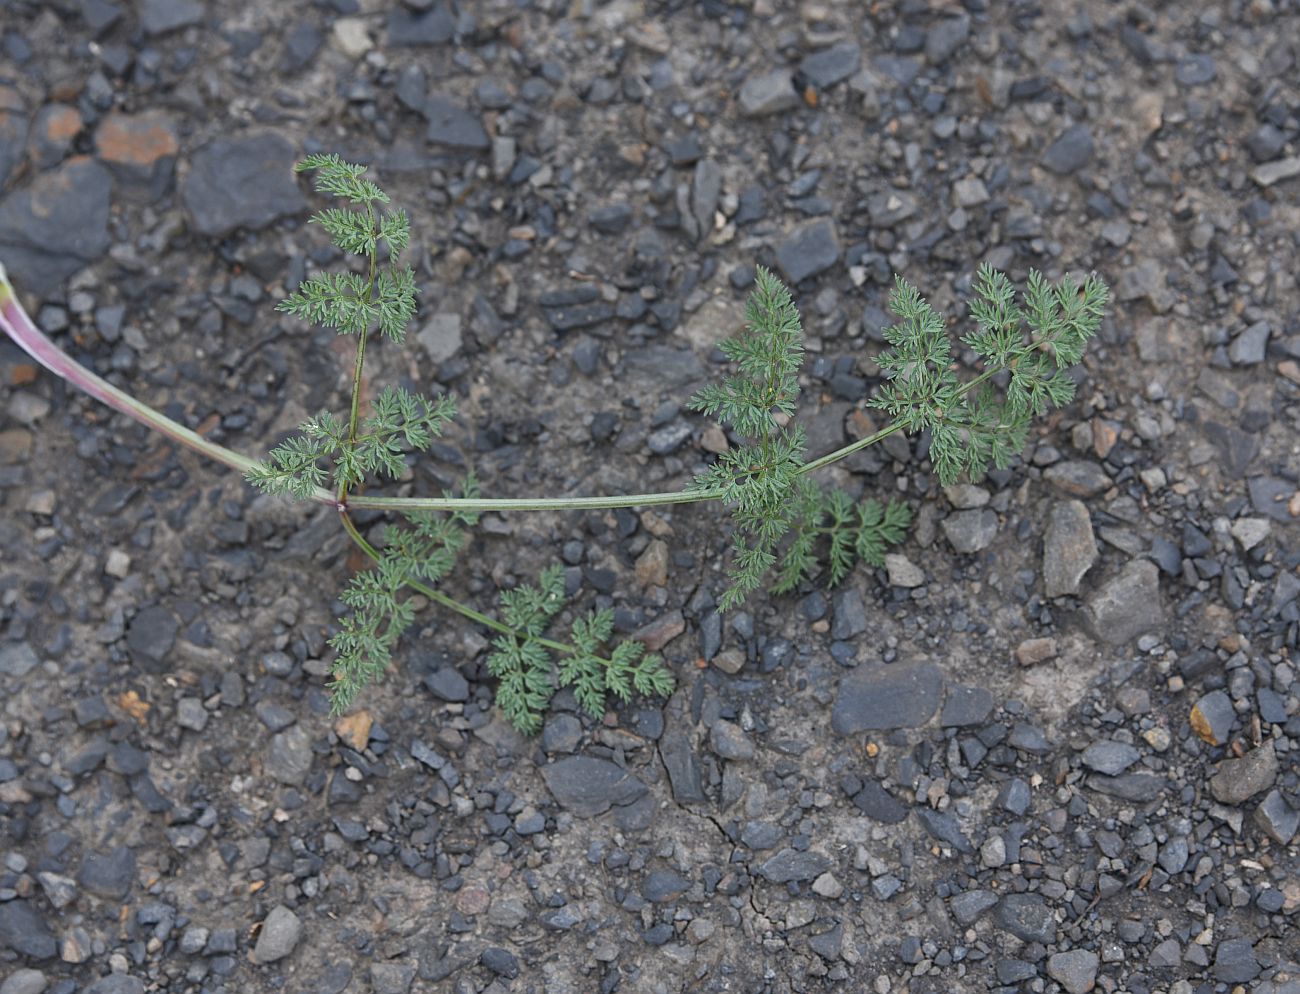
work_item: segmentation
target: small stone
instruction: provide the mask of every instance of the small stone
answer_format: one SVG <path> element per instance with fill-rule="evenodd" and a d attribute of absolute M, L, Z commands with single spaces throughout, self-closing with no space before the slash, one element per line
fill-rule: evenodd
<path fill-rule="evenodd" d="M 839 262 L 841 249 L 834 222 L 828 218 L 818 218 L 793 230 L 776 248 L 776 261 L 789 283 L 797 284 L 831 268 Z"/>
<path fill-rule="evenodd" d="M 992 891 L 984 889 L 972 889 L 955 895 L 949 903 L 954 918 L 964 927 L 972 925 L 983 915 L 997 904 L 999 900 L 998 895 Z"/>
<path fill-rule="evenodd" d="M 1273 742 L 1268 741 L 1240 758 L 1224 760 L 1210 781 L 1211 794 L 1223 804 L 1240 804 L 1257 794 L 1269 789 L 1276 779 L 1279 766 Z"/>
<path fill-rule="evenodd" d="M 1251 177 L 1259 186 L 1267 188 L 1277 183 L 1300 175 L 1300 156 L 1294 156 L 1289 158 L 1272 161 L 1259 166 L 1251 173 Z"/>
<path fill-rule="evenodd" d="M 294 725 L 272 737 L 265 763 L 266 772 L 281 783 L 297 786 L 304 785 L 312 765 L 311 742 L 307 732 L 299 725 Z"/>
<path fill-rule="evenodd" d="M 77 880 L 80 886 L 89 892 L 103 898 L 120 901 L 126 897 L 134 880 L 136 869 L 136 859 L 131 849 L 123 844 L 105 854 L 89 853 L 84 857 Z"/>
<path fill-rule="evenodd" d="M 1240 366 L 1257 365 L 1264 362 L 1268 343 L 1271 331 L 1271 327 L 1267 321 L 1260 321 L 1251 325 L 1239 334 L 1231 343 L 1228 350 L 1229 357 L 1233 363 Z"/>
<path fill-rule="evenodd" d="M 107 575 L 120 579 L 124 579 L 130 574 L 131 562 L 131 557 L 121 550 L 115 549 L 110 551 L 106 560 L 104 571 Z"/>
<path fill-rule="evenodd" d="M 1247 983 L 1254 980 L 1260 973 L 1262 968 L 1255 956 L 1252 943 L 1248 938 L 1227 939 L 1219 943 L 1213 966 L 1214 977 L 1219 981 L 1225 983 Z"/>
<path fill-rule="evenodd" d="M 794 85 L 791 72 L 786 69 L 778 69 L 748 78 L 742 85 L 739 92 L 739 101 L 742 112 L 749 117 L 760 117 L 793 109 L 799 106 L 800 100 Z"/>
<path fill-rule="evenodd" d="M 389 45 L 393 47 L 406 47 L 441 45 L 451 41 L 455 37 L 456 19 L 446 2 L 432 4 L 426 3 L 419 4 L 419 9 L 410 10 L 398 5 L 393 6 L 388 15 L 387 30 Z M 407 7 L 417 7 L 408 2 Z"/>
<path fill-rule="evenodd" d="M 1086 506 L 1078 500 L 1066 500 L 1055 503 L 1050 512 L 1043 552 L 1043 566 L 1045 593 L 1048 599 L 1077 594 L 1081 580 L 1097 560 L 1098 552 L 1090 516 Z"/>
<path fill-rule="evenodd" d="M 575 752 L 582 738 L 582 725 L 578 718 L 572 715 L 560 713 L 554 715 L 547 720 L 541 733 L 541 743 L 543 751 L 549 754 Z"/>
<path fill-rule="evenodd" d="M 11 974 L 0 986 L 0 994 L 41 994 L 46 988 L 48 983 L 44 974 L 38 970 L 21 968 Z"/>
<path fill-rule="evenodd" d="M 1089 127 L 1083 124 L 1076 124 L 1060 134 L 1047 149 L 1042 160 L 1043 166 L 1052 172 L 1062 175 L 1072 174 L 1088 164 L 1093 154 L 1093 141 Z"/>
<path fill-rule="evenodd" d="M 994 869 L 1001 867 L 1005 863 L 1007 854 L 1005 842 L 1001 835 L 995 834 L 989 837 L 982 845 L 980 849 L 981 864 L 987 868 Z"/>
<path fill-rule="evenodd" d="M 658 538 L 648 544 L 636 561 L 635 572 L 637 583 L 644 589 L 667 586 L 669 565 L 669 550 L 667 544 Z"/>
<path fill-rule="evenodd" d="M 898 824 L 907 818 L 908 808 L 875 781 L 869 779 L 852 799 L 855 806 L 867 817 L 884 824 Z"/>
<path fill-rule="evenodd" d="M 6 948 L 34 960 L 52 959 L 58 951 L 56 940 L 44 920 L 30 903 L 21 899 L 0 902 L 0 948 Z"/>
<path fill-rule="evenodd" d="M 415 335 L 416 340 L 426 353 L 434 366 L 440 366 L 459 353 L 463 344 L 462 319 L 458 313 L 438 313 L 433 315 Z"/>
<path fill-rule="evenodd" d="M 1022 666 L 1032 666 L 1053 659 L 1057 654 L 1057 647 L 1055 639 L 1048 637 L 1041 637 L 1024 640 L 1016 647 L 1015 654 L 1018 664 Z"/>
<path fill-rule="evenodd" d="M 1110 776 L 1114 776 L 1128 769 L 1140 759 L 1140 754 L 1136 748 L 1125 743 L 1110 741 L 1100 741 L 1092 744 L 1085 749 L 1081 758 L 1084 765 L 1097 772 Z"/>
<path fill-rule="evenodd" d="M 1263 831 L 1280 844 L 1284 846 L 1288 845 L 1300 829 L 1300 810 L 1290 806 L 1280 791 L 1275 789 L 1270 791 L 1254 813 L 1254 820 Z"/>
<path fill-rule="evenodd" d="M 966 42 L 970 33 L 970 17 L 964 14 L 953 17 L 943 17 L 927 32 L 924 47 L 927 60 L 932 66 L 942 65 Z"/>
<path fill-rule="evenodd" d="M 1024 941 L 1049 944 L 1054 940 L 1056 929 L 1054 915 L 1041 896 L 1034 894 L 1009 894 L 1002 899 L 998 909 L 998 920 L 1002 927 Z"/>
<path fill-rule="evenodd" d="M 938 811 L 924 807 L 917 807 L 916 813 L 923 826 L 932 837 L 962 853 L 972 853 L 973 848 L 962 829 L 955 815 L 947 811 Z"/>
<path fill-rule="evenodd" d="M 849 39 L 806 56 L 800 63 L 800 72 L 817 89 L 824 90 L 853 76 L 861 68 L 861 46 Z"/>
<path fill-rule="evenodd" d="M 889 553 L 884 558 L 890 585 L 912 590 L 925 584 L 925 573 L 905 556 L 898 553 Z"/>
<path fill-rule="evenodd" d="M 17 678 L 24 677 L 40 663 L 39 658 L 28 642 L 9 642 L 0 644 L 0 673 Z"/>
<path fill-rule="evenodd" d="M 990 196 L 984 183 L 980 178 L 972 176 L 959 180 L 953 184 L 952 190 L 954 204 L 965 209 L 981 205 L 989 201 Z"/>
<path fill-rule="evenodd" d="M 725 760 L 742 761 L 752 759 L 755 755 L 755 748 L 748 736 L 737 724 L 723 719 L 717 719 L 711 727 L 711 744 L 714 752 Z"/>
<path fill-rule="evenodd" d="M 973 687 L 953 686 L 949 688 L 948 695 L 941 713 L 940 723 L 943 728 L 969 726 L 982 724 L 991 712 L 994 705 L 993 693 L 984 687 Z"/>
<path fill-rule="evenodd" d="M 1086 994 L 1094 989 L 1096 976 L 1101 960 L 1096 952 L 1078 949 L 1053 954 L 1048 960 L 1047 971 L 1052 978 L 1061 984 L 1068 994 Z"/>
<path fill-rule="evenodd" d="M 983 550 L 989 546 L 997 535 L 998 521 L 996 513 L 988 508 L 957 511 L 944 519 L 942 525 L 945 535 L 955 551 L 960 554 L 974 554 Z"/>
<path fill-rule="evenodd" d="M 426 138 L 428 142 L 456 149 L 475 151 L 487 151 L 491 143 L 479 117 L 450 97 L 434 93 L 428 97 L 425 107 L 425 115 L 429 122 Z"/>
<path fill-rule="evenodd" d="M 1105 643 L 1116 644 L 1127 642 L 1146 632 L 1159 628 L 1164 623 L 1159 591 L 1158 568 L 1148 560 L 1132 560 L 1124 567 L 1119 574 L 1104 584 L 1088 599 L 1085 611 L 1094 636 Z"/>
<path fill-rule="evenodd" d="M 1202 740 L 1212 745 L 1221 746 L 1227 743 L 1236 720 L 1236 714 L 1230 698 L 1224 690 L 1215 690 L 1203 696 L 1193 705 L 1189 717 L 1190 726 Z"/>
<path fill-rule="evenodd" d="M 713 658 L 712 665 L 723 672 L 732 675 L 739 673 L 744 667 L 746 660 L 744 652 L 736 648 L 729 648 L 721 651 Z"/>
<path fill-rule="evenodd" d="M 116 180 L 121 191 L 132 199 L 148 203 L 158 200 L 171 189 L 179 146 L 178 133 L 174 120 L 164 112 L 151 110 L 134 115 L 117 112 L 106 115 L 96 131 L 96 147 L 100 160 L 106 164 Z"/>
<path fill-rule="evenodd" d="M 254 951 L 254 956 L 257 963 L 264 964 L 278 961 L 290 955 L 302 937 L 304 925 L 291 909 L 279 904 L 267 916 L 262 925 Z"/>
<path fill-rule="evenodd" d="M 470 688 L 469 683 L 456 667 L 449 664 L 437 667 L 433 672 L 426 675 L 423 682 L 435 697 L 442 701 L 455 703 L 464 702 L 469 699 Z"/>
<path fill-rule="evenodd" d="M 575 756 L 562 759 L 542 768 L 543 779 L 559 804 L 579 817 L 590 818 L 608 811 L 611 807 L 631 804 L 646 794 L 647 786 L 629 772 L 608 760 L 585 756 Z"/>
<path fill-rule="evenodd" d="M 642 888 L 642 896 L 651 903 L 668 903 L 675 900 L 687 891 L 691 885 L 689 880 L 672 870 L 657 870 L 648 874 Z"/>
<path fill-rule="evenodd" d="M 480 955 L 480 963 L 495 975 L 511 980 L 517 978 L 519 974 L 519 966 L 516 957 L 509 951 L 500 947 L 486 947 Z"/>
<path fill-rule="evenodd" d="M 832 873 L 828 871 L 822 874 L 815 879 L 812 885 L 813 892 L 820 896 L 830 900 L 837 900 L 844 892 L 843 886 Z"/>
<path fill-rule="evenodd" d="M 85 994 L 144 994 L 145 990 L 144 982 L 138 978 L 125 973 L 112 973 L 101 978 L 85 990 Z"/>
<path fill-rule="evenodd" d="M 830 861 L 825 857 L 813 851 L 800 851 L 786 847 L 759 866 L 756 872 L 770 882 L 780 884 L 796 881 L 811 881 L 830 869 Z"/>
<path fill-rule="evenodd" d="M 204 5 L 200 0 L 139 0 L 138 9 L 139 22 L 146 35 L 154 37 L 201 23 L 206 13 Z"/>
<path fill-rule="evenodd" d="M 1155 946 L 1148 958 L 1148 965 L 1157 969 L 1165 969 L 1175 967 L 1182 961 L 1182 949 L 1178 940 L 1170 938 Z"/>
<path fill-rule="evenodd" d="M 1088 460 L 1066 460 L 1052 465 L 1044 473 L 1044 479 L 1069 497 L 1086 498 L 1096 496 L 1111 487 L 1111 481 L 1101 466 Z"/>
<path fill-rule="evenodd" d="M 851 735 L 866 731 L 919 727 L 929 720 L 938 708 L 943 691 L 942 673 L 938 666 L 928 663 L 905 667 L 901 666 L 880 669 L 859 669 L 842 679 L 832 712 L 832 727 L 838 735 Z"/>
<path fill-rule="evenodd" d="M 400 963 L 373 963 L 370 967 L 370 978 L 375 994 L 409 994 L 416 974 L 416 966 Z"/>
<path fill-rule="evenodd" d="M 332 42 L 341 53 L 352 59 L 358 59 L 365 55 L 374 45 L 369 33 L 368 21 L 360 17 L 343 17 L 334 21 L 332 29 Z"/>
<path fill-rule="evenodd" d="M 181 699 L 177 705 L 177 723 L 180 727 L 197 732 L 203 732 L 208 722 L 209 716 L 201 701 L 196 698 L 187 697 Z"/>
<path fill-rule="evenodd" d="M 242 135 L 235 138 L 218 138 L 201 147 L 190 158 L 190 169 L 181 187 L 181 200 L 190 213 L 196 233 L 213 238 L 223 237 L 240 228 L 261 229 L 282 217 L 298 214 L 307 206 L 292 172 L 296 156 L 293 146 L 281 135 L 269 131 Z"/>

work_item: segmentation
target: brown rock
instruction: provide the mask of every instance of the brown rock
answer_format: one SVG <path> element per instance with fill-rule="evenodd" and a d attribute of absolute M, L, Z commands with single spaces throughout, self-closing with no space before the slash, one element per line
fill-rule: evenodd
<path fill-rule="evenodd" d="M 656 538 L 645 549 L 636 562 L 635 570 L 638 583 L 644 588 L 654 586 L 663 587 L 667 585 L 669 558 L 667 543 Z"/>
<path fill-rule="evenodd" d="M 96 146 L 100 159 L 109 167 L 123 193 L 137 200 L 153 203 L 169 191 L 172 184 L 179 145 L 175 124 L 167 114 L 159 111 L 146 111 L 139 114 L 114 113 L 107 116 L 100 125 L 96 135 Z"/>
<path fill-rule="evenodd" d="M 1058 651 L 1056 641 L 1049 637 L 1025 639 L 1017 647 L 1015 651 L 1016 661 L 1022 666 L 1032 666 L 1049 660 L 1056 657 Z"/>

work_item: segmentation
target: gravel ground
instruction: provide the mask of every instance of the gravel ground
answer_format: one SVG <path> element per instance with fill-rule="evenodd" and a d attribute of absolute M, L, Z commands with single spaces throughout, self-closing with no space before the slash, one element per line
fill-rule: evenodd
<path fill-rule="evenodd" d="M 582 603 L 613 606 L 619 627 L 663 646 L 680 688 L 592 721 L 561 695 L 540 738 L 523 740 L 492 710 L 482 631 L 433 613 L 401 647 L 401 663 L 346 721 L 331 720 L 324 688 L 333 590 L 354 561 L 330 512 L 275 501 L 65 388 L 2 343 L 0 424 L 0 994 L 672 992 L 1300 992 L 1300 682 L 1294 657 L 1300 620 L 1299 6 L 1292 0 L 1168 3 L 533 0 L 211 0 L 0 0 L 0 255 L 40 324 L 85 364 L 227 446 L 261 453 L 309 411 L 345 407 L 350 345 L 276 317 L 272 303 L 330 253 L 304 220 L 313 200 L 288 171 L 302 152 L 330 149 L 369 163 L 412 215 L 423 306 L 411 350 L 374 349 L 370 378 L 455 394 L 459 425 L 398 491 L 436 493 L 473 465 L 494 496 L 659 490 L 682 486 L 724 439 L 680 405 L 718 368 L 715 343 L 735 330 L 755 264 L 773 265 L 796 289 L 810 348 L 801 413 L 817 453 L 865 434 L 891 274 L 898 271 L 959 320 L 976 266 L 1101 273 L 1116 297 L 1070 408 L 1037 426 L 1020 463 L 973 485 L 939 488 L 920 442 L 895 438 L 832 472 L 841 486 L 904 496 L 918 520 L 886 570 L 858 569 L 844 587 L 715 611 L 728 537 L 710 509 L 485 518 L 454 584 L 475 605 L 560 559 Z"/>

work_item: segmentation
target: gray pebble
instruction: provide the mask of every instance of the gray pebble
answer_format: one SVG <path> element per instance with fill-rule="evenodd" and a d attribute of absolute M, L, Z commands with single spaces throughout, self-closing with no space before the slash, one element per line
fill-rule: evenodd
<path fill-rule="evenodd" d="M 302 922 L 294 912 L 283 905 L 279 905 L 268 914 L 262 925 L 254 951 L 256 962 L 263 964 L 275 962 L 290 955 L 300 940 L 304 931 Z"/>
<path fill-rule="evenodd" d="M 1055 953 L 1048 959 L 1047 972 L 1052 978 L 1061 984 L 1068 994 L 1086 994 L 1093 989 L 1100 961 L 1098 954 L 1088 950 L 1078 949 Z"/>
<path fill-rule="evenodd" d="M 1088 164 L 1093 154 L 1093 139 L 1089 128 L 1083 124 L 1076 124 L 1062 132 L 1053 142 L 1044 154 L 1042 161 L 1043 166 L 1052 172 L 1063 175 L 1074 173 Z"/>

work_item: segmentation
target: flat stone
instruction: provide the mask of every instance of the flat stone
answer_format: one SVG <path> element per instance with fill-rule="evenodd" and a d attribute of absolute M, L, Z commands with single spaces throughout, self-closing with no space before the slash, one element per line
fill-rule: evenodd
<path fill-rule="evenodd" d="M 1062 175 L 1072 174 L 1087 165 L 1092 158 L 1094 146 L 1090 130 L 1085 124 L 1076 124 L 1060 134 L 1048 148 L 1042 159 L 1042 165 L 1052 172 Z"/>
<path fill-rule="evenodd" d="M 302 922 L 292 910 L 282 905 L 277 905 L 267 916 L 263 922 L 254 951 L 254 956 L 257 963 L 264 964 L 275 962 L 284 958 L 291 954 L 301 938 L 304 930 Z"/>
<path fill-rule="evenodd" d="M 868 197 L 867 203 L 868 213 L 873 226 L 883 228 L 891 228 L 912 217 L 917 211 L 919 204 L 915 195 L 904 190 L 885 189 Z"/>
<path fill-rule="evenodd" d="M 1107 490 L 1111 485 L 1111 480 L 1099 464 L 1086 460 L 1067 460 L 1051 465 L 1044 473 L 1044 479 L 1066 495 L 1079 498 L 1093 497 Z"/>
<path fill-rule="evenodd" d="M 699 804 L 707 800 L 703 787 L 701 769 L 699 759 L 686 737 L 678 731 L 672 731 L 664 735 L 660 745 L 660 753 L 667 771 L 674 799 L 679 804 Z"/>
<path fill-rule="evenodd" d="M 823 90 L 851 77 L 861 69 L 861 46 L 854 41 L 845 40 L 808 55 L 800 62 L 800 72 L 816 88 Z"/>
<path fill-rule="evenodd" d="M 1281 845 L 1288 845 L 1300 829 L 1300 810 L 1290 806 L 1280 791 L 1273 789 L 1255 810 L 1254 819 L 1257 825 L 1267 834 Z"/>
<path fill-rule="evenodd" d="M 7 642 L 0 645 L 0 673 L 17 678 L 24 677 L 39 664 L 39 658 L 29 643 L 25 642 Z"/>
<path fill-rule="evenodd" d="M 611 807 L 631 804 L 646 794 L 647 786 L 628 771 L 608 760 L 585 756 L 574 756 L 565 758 L 542 768 L 542 775 L 556 802 L 579 817 L 590 818 L 608 811 Z"/>
<path fill-rule="evenodd" d="M 1248 327 L 1234 338 L 1228 349 L 1229 358 L 1236 365 L 1242 366 L 1257 365 L 1264 362 L 1272 326 L 1266 321 L 1258 321 Z"/>
<path fill-rule="evenodd" d="M 1054 940 L 1056 929 L 1054 914 L 1039 894 L 1006 894 L 999 905 L 997 915 L 998 921 L 1002 928 L 1026 942 L 1037 942 L 1047 945 Z"/>
<path fill-rule="evenodd" d="M 9 975 L 5 981 L 0 984 L 0 994 L 41 994 L 46 990 L 48 982 L 45 976 L 40 970 L 21 968 Z"/>
<path fill-rule="evenodd" d="M 1097 560 L 1098 550 L 1088 509 L 1081 501 L 1072 499 L 1056 502 L 1050 512 L 1043 550 L 1043 572 L 1046 597 L 1053 598 L 1077 594 L 1080 581 Z"/>
<path fill-rule="evenodd" d="M 466 702 L 469 697 L 469 683 L 457 668 L 449 665 L 439 667 L 425 676 L 424 683 L 437 699 L 447 702 Z"/>
<path fill-rule="evenodd" d="M 370 978 L 375 994 L 409 994 L 416 974 L 416 966 L 402 963 L 373 963 L 370 967 Z"/>
<path fill-rule="evenodd" d="M 956 205 L 963 208 L 969 208 L 981 205 L 989 201 L 990 197 L 986 185 L 979 177 L 970 176 L 957 181 L 952 185 L 953 200 Z"/>
<path fill-rule="evenodd" d="M 201 23 L 206 13 L 205 4 L 196 0 L 139 0 L 137 7 L 140 26 L 148 36 L 154 37 Z"/>
<path fill-rule="evenodd" d="M 240 228 L 261 229 L 282 217 L 296 215 L 305 209 L 306 203 L 294 175 L 295 149 L 285 138 L 275 132 L 260 132 L 229 138 L 217 138 L 197 150 L 190 158 L 190 169 L 181 185 L 181 200 L 191 217 L 194 230 L 201 235 L 220 238 Z"/>
<path fill-rule="evenodd" d="M 691 881 L 672 870 L 656 870 L 647 875 L 642 887 L 642 896 L 649 902 L 659 904 L 673 902 L 690 888 Z"/>
<path fill-rule="evenodd" d="M 797 284 L 835 266 L 840 259 L 841 249 L 834 222 L 828 218 L 819 218 L 795 228 L 776 248 L 776 261 L 787 281 L 792 284 Z"/>
<path fill-rule="evenodd" d="M 962 727 L 982 724 L 991 712 L 994 705 L 993 694 L 985 687 L 951 686 L 941 712 L 940 723 L 942 727 Z"/>
<path fill-rule="evenodd" d="M 884 557 L 888 580 L 891 585 L 907 589 L 914 589 L 925 584 L 925 575 L 923 571 L 909 560 L 906 556 L 898 553 L 889 553 Z"/>
<path fill-rule="evenodd" d="M 1272 787 L 1277 777 L 1279 766 L 1273 743 L 1271 739 L 1240 758 L 1224 760 L 1210 780 L 1210 792 L 1220 802 L 1226 804 L 1240 804 L 1252 797 Z"/>
<path fill-rule="evenodd" d="M 478 116 L 450 97 L 436 93 L 430 95 L 426 101 L 424 113 L 429 122 L 426 138 L 428 142 L 450 148 L 484 152 L 490 148 L 491 142 Z"/>
<path fill-rule="evenodd" d="M 792 74 L 789 69 L 777 69 L 749 77 L 742 85 L 739 92 L 739 102 L 742 113 L 749 117 L 761 117 L 793 109 L 799 106 L 800 98 L 794 86 Z"/>
<path fill-rule="evenodd" d="M 937 811 L 927 807 L 916 807 L 916 814 L 930 835 L 961 853 L 970 853 L 974 851 L 972 845 L 961 828 L 958 820 L 955 815 L 947 811 Z"/>
<path fill-rule="evenodd" d="M 1182 948 L 1177 939 L 1170 938 L 1160 943 L 1153 948 L 1147 962 L 1150 967 L 1157 969 L 1166 969 L 1178 966 L 1182 958 Z"/>
<path fill-rule="evenodd" d="M 455 16 L 446 3 L 439 2 L 431 5 L 426 3 L 418 5 L 428 9 L 412 10 L 400 5 L 394 5 L 389 11 L 387 23 L 388 42 L 391 47 L 408 47 L 440 45 L 451 41 L 454 37 L 456 24 Z"/>
<path fill-rule="evenodd" d="M 1267 188 L 1277 183 L 1300 175 L 1300 155 L 1272 161 L 1255 168 L 1251 174 L 1252 180 L 1260 186 Z"/>
<path fill-rule="evenodd" d="M 1146 632 L 1160 629 L 1163 623 L 1163 613 L 1159 591 L 1158 568 L 1148 560 L 1132 560 L 1119 573 L 1104 584 L 1088 598 L 1085 613 L 1093 633 L 1099 640 L 1113 645 L 1127 642 Z"/>
<path fill-rule="evenodd" d="M 1189 716 L 1189 722 L 1194 732 L 1204 741 L 1212 745 L 1221 746 L 1227 743 L 1237 719 L 1236 713 L 1231 700 L 1224 690 L 1215 690 L 1199 698 L 1193 706 Z"/>
<path fill-rule="evenodd" d="M 988 508 L 958 510 L 943 519 L 942 526 L 944 533 L 956 553 L 968 555 L 977 553 L 987 548 L 997 535 L 998 521 L 996 513 Z"/>
<path fill-rule="evenodd" d="M 1252 981 L 1260 974 L 1262 968 L 1255 956 L 1252 941 L 1244 938 L 1222 940 L 1218 945 L 1213 966 L 1214 978 L 1223 983 L 1242 984 Z"/>
<path fill-rule="evenodd" d="M 832 728 L 837 734 L 848 735 L 871 731 L 918 727 L 928 721 L 938 708 L 943 692 L 942 671 L 934 664 L 927 663 L 908 666 L 895 666 L 882 669 L 859 669 L 842 679 L 832 713 Z"/>
<path fill-rule="evenodd" d="M 901 822 L 908 816 L 908 807 L 892 795 L 876 781 L 868 780 L 852 798 L 855 807 L 867 817 L 884 824 L 896 824 Z"/>
<path fill-rule="evenodd" d="M 964 927 L 972 925 L 986 912 L 998 904 L 999 898 L 997 894 L 992 891 L 984 889 L 976 889 L 963 892 L 953 897 L 950 902 L 950 907 L 954 917 L 960 925 Z"/>
<path fill-rule="evenodd" d="M 1094 989 L 1100 958 L 1097 953 L 1088 950 L 1077 949 L 1055 953 L 1048 960 L 1047 969 L 1048 975 L 1061 984 L 1067 994 L 1087 994 Z"/>
<path fill-rule="evenodd" d="M 179 146 L 176 124 L 171 116 L 161 111 L 149 110 L 139 114 L 111 113 L 104 118 L 98 127 L 95 138 L 98 156 L 114 176 L 120 192 L 131 199 L 143 202 L 154 202 L 166 194 L 172 186 Z"/>
<path fill-rule="evenodd" d="M 1126 773 L 1111 777 L 1099 774 L 1095 774 L 1089 777 L 1087 783 L 1090 788 L 1107 795 L 1131 801 L 1142 802 L 1155 800 L 1160 794 L 1170 789 L 1170 782 L 1165 778 L 1149 774 L 1135 773 Z"/>
<path fill-rule="evenodd" d="M 754 745 L 745 732 L 733 722 L 718 718 L 711 727 L 710 741 L 714 752 L 723 759 L 738 761 L 753 759 L 756 752 Z"/>
<path fill-rule="evenodd" d="M 23 101 L 16 90 L 12 87 L 0 85 L 0 190 L 3 190 L 9 177 L 23 159 L 29 131 L 29 122 Z"/>
<path fill-rule="evenodd" d="M 924 48 L 927 61 L 933 66 L 942 65 L 966 42 L 970 34 L 970 17 L 964 13 L 957 16 L 941 18 L 927 31 Z"/>
<path fill-rule="evenodd" d="M 209 720 L 209 714 L 199 699 L 191 697 L 184 697 L 177 704 L 177 723 L 179 727 L 202 733 Z"/>
<path fill-rule="evenodd" d="M 136 860 L 131 848 L 121 844 L 105 854 L 90 852 L 84 857 L 77 879 L 80 886 L 91 893 L 103 898 L 120 901 L 127 896 L 134 880 L 136 868 Z"/>
<path fill-rule="evenodd" d="M 52 959 L 57 953 L 58 947 L 55 937 L 44 920 L 32 905 L 27 900 L 17 899 L 0 903 L 0 947 L 6 948 L 34 960 Z"/>
<path fill-rule="evenodd" d="M 1090 769 L 1108 776 L 1114 776 L 1120 774 L 1140 760 L 1140 753 L 1134 746 L 1125 743 L 1106 740 L 1091 744 L 1084 751 L 1081 758 L 1083 764 Z"/>
<path fill-rule="evenodd" d="M 144 994 L 145 990 L 144 982 L 138 978 L 124 973 L 111 973 L 98 980 L 85 990 L 85 994 Z"/>
<path fill-rule="evenodd" d="M 63 285 L 71 275 L 103 256 L 110 244 L 108 222 L 112 180 L 105 166 L 90 158 L 80 155 L 47 172 L 41 173 L 29 184 L 0 200 L 0 254 L 14 284 L 26 291 L 42 296 Z"/>
<path fill-rule="evenodd" d="M 756 872 L 770 882 L 781 884 L 796 881 L 812 881 L 831 868 L 830 860 L 818 853 L 811 851 L 800 851 L 790 848 L 784 848 L 759 866 Z"/>
<path fill-rule="evenodd" d="M 310 772 L 312 764 L 311 740 L 307 732 L 299 725 L 294 725 L 272 737 L 265 763 L 266 772 L 281 783 L 297 786 L 304 784 Z"/>

